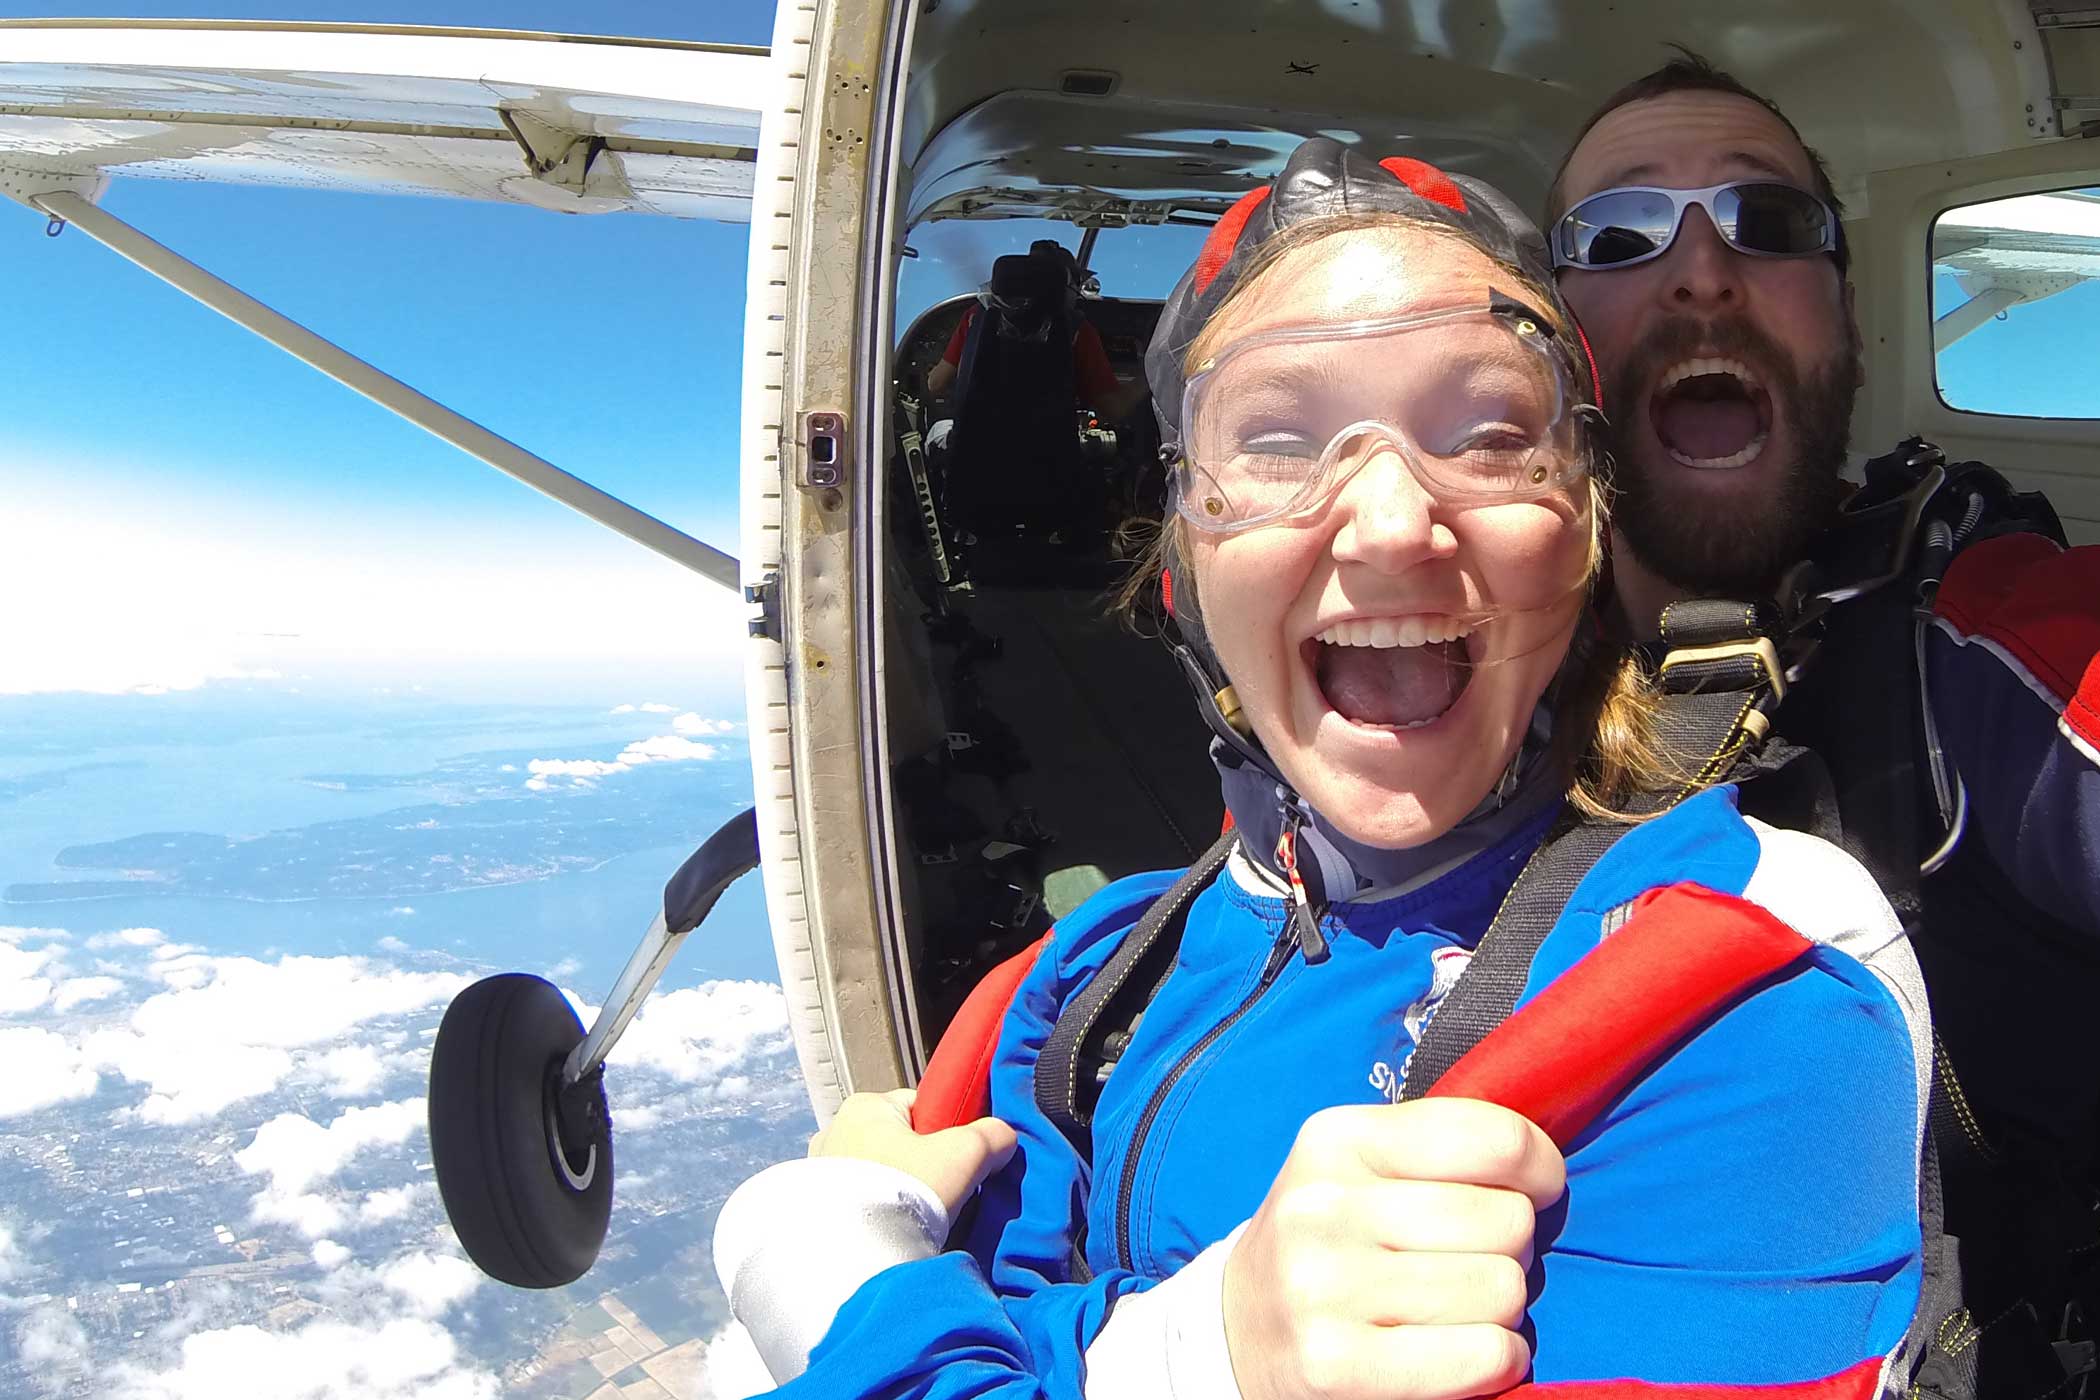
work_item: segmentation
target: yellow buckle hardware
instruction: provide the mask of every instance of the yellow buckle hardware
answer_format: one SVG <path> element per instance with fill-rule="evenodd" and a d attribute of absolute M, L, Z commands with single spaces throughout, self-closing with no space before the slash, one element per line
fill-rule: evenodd
<path fill-rule="evenodd" d="M 1759 637 L 1753 640 L 1718 644 L 1712 646 L 1674 649 L 1666 654 L 1660 665 L 1661 672 L 1665 673 L 1674 666 L 1702 662 L 1724 660 L 1746 655 L 1755 656 L 1761 663 L 1767 676 L 1775 701 L 1783 699 L 1787 691 L 1786 680 L 1775 643 L 1768 637 Z"/>

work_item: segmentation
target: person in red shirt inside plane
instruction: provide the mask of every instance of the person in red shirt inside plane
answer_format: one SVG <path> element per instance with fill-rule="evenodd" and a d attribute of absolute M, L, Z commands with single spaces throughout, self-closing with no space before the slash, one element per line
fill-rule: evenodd
<path fill-rule="evenodd" d="M 1148 392 L 1141 376 L 1127 385 L 1117 380 L 1099 333 L 1092 324 L 1080 316 L 1072 344 L 1076 406 L 1094 409 L 1106 422 L 1124 419 L 1144 401 Z M 926 385 L 931 396 L 944 398 L 955 385 L 969 335 L 983 306 L 979 302 L 966 308 L 939 361 L 928 373 Z M 1076 299 L 1080 272 L 1070 252 L 1052 240 L 1039 240 L 1031 245 L 1029 256 L 1057 261 L 1065 270 L 1071 293 Z"/>

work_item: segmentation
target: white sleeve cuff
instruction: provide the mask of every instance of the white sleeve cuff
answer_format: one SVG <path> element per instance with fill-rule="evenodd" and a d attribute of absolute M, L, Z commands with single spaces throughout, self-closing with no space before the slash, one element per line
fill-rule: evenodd
<path fill-rule="evenodd" d="M 1085 1351 L 1085 1400 L 1123 1400 L 1123 1396 L 1171 1400 L 1241 1400 L 1226 1341 L 1222 1302 L 1223 1275 L 1227 1258 L 1246 1227 L 1244 1223 L 1224 1239 L 1205 1249 L 1173 1276 L 1149 1290 L 1117 1298 L 1106 1324 Z"/>
<path fill-rule="evenodd" d="M 713 1261 L 734 1315 L 746 1328 L 777 1384 L 801 1375 L 812 1351 L 851 1294 L 886 1267 L 933 1256 L 941 1249 L 952 1224 L 937 1195 L 901 1169 L 849 1157 L 815 1157 L 778 1163 L 742 1183 L 724 1205 L 714 1230 Z"/>

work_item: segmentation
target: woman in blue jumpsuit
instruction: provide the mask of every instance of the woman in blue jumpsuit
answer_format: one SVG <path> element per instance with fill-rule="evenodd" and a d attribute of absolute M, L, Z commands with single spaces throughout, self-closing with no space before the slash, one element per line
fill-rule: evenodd
<path fill-rule="evenodd" d="M 1175 962 L 1102 1090 L 1085 1154 L 1037 1106 L 1034 1068 L 1056 1021 L 1176 873 L 1119 881 L 1062 922 L 1006 1013 L 991 1071 L 991 1119 L 927 1138 L 908 1132 L 908 1095 L 855 1096 L 812 1151 L 745 1184 L 721 1216 L 715 1254 L 734 1307 L 790 1396 L 1467 1397 L 1531 1381 L 1808 1386 L 1802 1393 L 1864 1397 L 1900 1384 L 1923 1268 L 1918 1179 L 1930 1037 L 1917 972 L 1894 916 L 1862 869 L 1831 845 L 1745 818 L 1729 785 L 1707 788 L 1628 828 L 1575 887 L 1533 960 L 1518 1010 L 1569 1064 L 1653 1007 L 1593 1000 L 1595 1025 L 1551 1020 L 1553 995 L 1610 956 L 1639 960 L 1628 915 L 1677 921 L 1687 956 L 1751 923 L 1791 940 L 1778 963 L 1550 1135 L 1512 1109 L 1464 1097 L 1396 1102 L 1410 1055 L 1527 862 L 1571 807 L 1599 813 L 1672 778 L 1646 730 L 1639 672 L 1594 644 L 1584 607 L 1601 540 L 1594 372 L 1529 224 L 1490 187 L 1315 139 L 1225 218 L 1166 306 L 1147 363 L 1167 441 L 1179 450 L 1164 557 L 1174 616 L 1202 667 L 1218 682 L 1215 752 L 1240 845 L 1190 909 Z M 957 1208 L 982 1182 L 967 1238 L 946 1239 Z"/>

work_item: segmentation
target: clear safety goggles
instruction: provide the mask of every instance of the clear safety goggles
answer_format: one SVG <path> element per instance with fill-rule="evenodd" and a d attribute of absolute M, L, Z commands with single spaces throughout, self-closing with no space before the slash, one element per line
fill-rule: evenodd
<path fill-rule="evenodd" d="M 1743 181 L 1696 189 L 1625 187 L 1598 192 L 1572 206 L 1555 226 L 1552 251 L 1555 268 L 1612 269 L 1632 266 L 1662 256 L 1679 236 L 1687 207 L 1701 207 L 1723 240 L 1736 251 L 1759 257 L 1804 257 L 1836 250 L 1839 222 L 1830 207 L 1814 194 L 1794 186 L 1770 181 Z"/>
<path fill-rule="evenodd" d="M 1584 475 L 1578 396 L 1565 361 L 1540 317 L 1498 299 L 1494 307 L 1478 306 L 1378 320 L 1278 329 L 1235 341 L 1198 367 L 1183 392 L 1180 453 L 1173 480 L 1174 507 L 1195 527 L 1214 533 L 1238 533 L 1322 507 L 1363 465 L 1387 450 L 1398 454 L 1427 493 L 1441 504 L 1468 506 L 1534 500 L 1565 491 Z"/>

